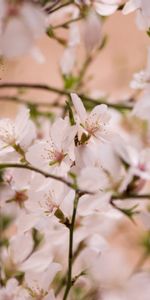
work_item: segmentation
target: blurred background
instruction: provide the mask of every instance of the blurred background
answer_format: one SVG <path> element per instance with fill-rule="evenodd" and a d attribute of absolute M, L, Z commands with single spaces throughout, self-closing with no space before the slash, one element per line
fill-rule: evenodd
<path fill-rule="evenodd" d="M 142 69 L 145 65 L 147 57 L 147 50 L 149 43 L 149 38 L 145 33 L 138 30 L 135 23 L 135 15 L 133 14 L 127 16 L 123 16 L 120 11 L 106 19 L 103 26 L 103 33 L 108 34 L 108 41 L 106 46 L 96 58 L 89 68 L 87 75 L 92 75 L 93 79 L 88 84 L 88 88 L 106 92 L 109 95 L 120 100 L 122 96 L 127 97 L 134 93 L 129 88 L 129 83 L 132 77 L 132 74 L 137 71 Z M 45 57 L 45 63 L 39 64 L 32 58 L 29 56 L 24 57 L 11 61 L 1 61 L 0 66 L 0 78 L 1 82 L 19 82 L 42 83 L 46 83 L 53 86 L 62 87 L 62 80 L 60 74 L 59 64 L 63 51 L 63 47 L 54 40 L 45 35 L 46 36 L 38 41 L 38 46 Z M 28 95 L 37 101 L 45 100 L 50 101 L 51 94 L 43 92 L 32 91 Z M 0 105 L 0 115 L 9 115 L 14 113 L 14 104 L 1 102 Z M 67 30 L 57 31 L 61 37 L 67 34 Z M 1 90 L 0 94 L 6 94 L 6 90 Z M 79 59 L 82 54 L 79 49 Z M 11 93 L 10 89 L 7 94 Z"/>

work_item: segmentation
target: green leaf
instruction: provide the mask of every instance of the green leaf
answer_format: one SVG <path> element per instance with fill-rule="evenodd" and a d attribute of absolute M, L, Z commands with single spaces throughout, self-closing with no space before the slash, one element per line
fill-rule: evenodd
<path fill-rule="evenodd" d="M 44 235 L 40 233 L 40 231 L 34 228 L 32 230 L 32 235 L 34 243 L 34 251 L 35 251 L 43 240 L 44 239 Z"/>
<path fill-rule="evenodd" d="M 79 78 L 74 76 L 71 74 L 70 75 L 64 76 L 63 75 L 64 84 L 64 88 L 68 90 L 73 89 L 74 89 L 79 80 Z"/>
<path fill-rule="evenodd" d="M 146 253 L 150 255 L 150 231 L 146 231 L 148 232 L 145 232 L 141 238 L 140 243 L 140 244 L 144 249 Z"/>
<path fill-rule="evenodd" d="M 13 219 L 12 217 L 8 215 L 4 215 L 0 214 L 0 231 L 3 231 L 7 229 L 10 225 L 12 223 Z"/>
<path fill-rule="evenodd" d="M 146 33 L 147 33 L 147 34 L 150 38 L 150 28 L 149 28 Z"/>

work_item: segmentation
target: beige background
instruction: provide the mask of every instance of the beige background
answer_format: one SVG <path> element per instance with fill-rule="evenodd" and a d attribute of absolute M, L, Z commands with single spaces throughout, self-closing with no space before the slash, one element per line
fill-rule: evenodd
<path fill-rule="evenodd" d="M 105 91 L 113 97 L 117 97 L 119 99 L 133 92 L 129 90 L 129 83 L 132 77 L 132 73 L 139 70 L 144 67 L 146 60 L 147 48 L 150 41 L 149 37 L 145 33 L 138 30 L 135 23 L 135 15 L 124 16 L 119 11 L 105 21 L 103 30 L 109 37 L 107 46 L 98 56 L 89 69 L 88 74 L 94 74 L 94 80 L 87 84 L 89 89 L 93 88 L 97 90 Z M 31 82 L 33 83 L 38 82 L 50 84 L 56 86 L 61 86 L 62 84 L 59 72 L 59 61 L 64 48 L 57 43 L 57 42 L 45 36 L 38 43 L 38 45 L 45 56 L 47 62 L 41 65 L 40 65 L 30 57 L 25 57 L 12 61 L 3 61 L 0 66 L 0 75 L 1 81 L 8 82 Z M 1 103 L 0 104 L 0 114 L 12 113 L 14 105 Z M 51 94 L 35 92 L 31 94 L 35 98 L 41 100 L 40 98 L 49 100 L 53 98 Z M 6 94 L 6 91 L 2 90 L 1 89 L 0 94 Z M 78 56 L 81 56 L 80 51 Z"/>

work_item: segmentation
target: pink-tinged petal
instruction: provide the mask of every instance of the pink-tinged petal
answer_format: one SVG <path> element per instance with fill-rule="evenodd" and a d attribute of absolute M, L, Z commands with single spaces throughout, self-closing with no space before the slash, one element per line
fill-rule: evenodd
<path fill-rule="evenodd" d="M 27 272 L 25 271 L 30 271 L 34 270 L 36 272 L 42 272 L 46 270 L 52 261 L 51 246 L 52 245 L 47 245 L 45 244 L 41 250 L 41 248 L 33 253 L 28 259 L 21 264 L 20 269 L 21 270 Z"/>
<path fill-rule="evenodd" d="M 116 3 L 112 4 L 102 3 L 98 1 L 97 1 L 94 3 L 95 9 L 97 12 L 99 14 L 103 16 L 108 16 L 112 14 L 117 10 L 118 6 L 118 4 L 114 4 Z"/>
<path fill-rule="evenodd" d="M 138 10 L 137 13 L 136 17 L 136 21 L 137 27 L 141 30 L 145 30 L 149 28 L 150 24 L 149 17 L 148 18 L 144 16 L 141 12 L 141 10 Z"/>
<path fill-rule="evenodd" d="M 22 134 L 24 131 L 27 125 L 29 118 L 30 114 L 29 109 L 25 108 L 27 107 L 22 106 L 19 111 L 15 121 L 15 128 L 16 132 L 18 135 L 22 135 Z"/>
<path fill-rule="evenodd" d="M 30 120 L 29 120 L 25 130 L 24 129 L 24 133 L 23 133 L 21 138 L 20 136 L 20 143 L 19 143 L 21 147 L 24 151 L 27 151 L 28 147 L 32 144 L 36 137 L 37 136 L 35 124 Z"/>
<path fill-rule="evenodd" d="M 110 113 L 109 113 L 107 105 L 103 104 L 96 106 L 92 111 L 89 116 L 91 118 L 96 119 L 94 120 L 98 119 L 96 120 L 100 119 L 100 122 L 105 123 L 109 121 L 111 117 Z"/>
<path fill-rule="evenodd" d="M 71 96 L 73 104 L 78 115 L 80 119 L 81 123 L 85 124 L 84 123 L 87 117 L 87 114 L 84 106 L 81 99 L 79 98 L 77 94 L 73 93 L 71 93 Z"/>
<path fill-rule="evenodd" d="M 42 299 L 45 300 L 56 300 L 55 296 L 54 295 L 54 291 L 52 290 L 50 290 L 47 295 Z"/>
<path fill-rule="evenodd" d="M 49 264 L 48 269 L 41 273 L 42 272 L 35 272 L 34 270 L 28 271 L 26 272 L 25 277 L 25 283 L 27 286 L 27 287 L 32 289 L 33 291 L 38 293 L 40 289 L 41 290 L 44 290 L 46 293 L 49 289 L 49 287 L 57 273 L 61 270 L 61 265 L 57 263 L 53 263 L 53 262 Z"/>
<path fill-rule="evenodd" d="M 1 0 L 0 3 L 0 18 L 3 18 L 7 11 L 7 7 L 6 2 L 5 0 Z"/>
<path fill-rule="evenodd" d="M 146 230 L 150 230 L 150 213 L 147 211 L 141 211 L 139 215 L 139 217 L 143 224 Z"/>
<path fill-rule="evenodd" d="M 62 144 L 65 134 L 67 128 L 69 124 L 69 123 L 64 120 L 60 118 L 58 118 L 53 124 L 51 127 L 50 132 L 51 137 L 55 147 L 56 147 L 57 151 L 61 152 L 62 148 Z"/>
<path fill-rule="evenodd" d="M 33 214 L 21 213 L 16 221 L 17 231 L 18 233 L 22 233 L 27 231 L 34 227 L 37 223 L 39 219 L 39 217 L 38 216 Z"/>
<path fill-rule="evenodd" d="M 32 251 L 34 246 L 34 244 L 31 232 L 25 232 L 27 233 L 20 234 L 13 237 L 10 241 L 9 252 L 13 260 L 13 262 L 18 263 L 20 263 L 25 260 Z M 22 248 L 21 252 L 20 250 L 20 244 Z"/>
<path fill-rule="evenodd" d="M 102 190 L 107 184 L 107 179 L 105 175 L 99 168 L 93 167 L 85 167 L 85 168 L 81 170 L 81 174 L 77 177 L 78 186 L 82 189 L 93 192 L 100 190 Z"/>
<path fill-rule="evenodd" d="M 141 4 L 141 0 L 131 0 L 127 2 L 122 11 L 124 15 L 128 14 L 134 11 L 139 8 L 140 8 Z"/>
<path fill-rule="evenodd" d="M 62 74 L 67 75 L 71 73 L 74 67 L 76 59 L 76 52 L 75 47 L 69 47 L 67 48 L 66 48 L 61 59 L 60 64 Z"/>
<path fill-rule="evenodd" d="M 6 25 L 5 29 L 2 34 L 1 37 L 1 47 L 3 55 L 7 57 L 7 58 L 11 58 L 26 54 L 32 46 L 33 42 L 33 39 L 30 30 L 25 25 L 22 21 L 21 19 L 14 17 L 12 18 L 10 18 Z"/>
<path fill-rule="evenodd" d="M 88 246 L 93 250 L 98 253 L 102 253 L 102 252 L 107 250 L 109 249 L 109 245 L 107 241 L 99 234 L 95 233 L 95 234 L 91 236 L 88 240 Z"/>
<path fill-rule="evenodd" d="M 43 34 L 45 30 L 46 26 L 46 21 L 45 19 L 46 15 L 42 9 L 40 7 L 33 4 L 29 2 L 25 1 L 25 2 L 22 7 L 20 13 L 23 20 L 29 28 L 34 37 L 37 37 Z"/>
<path fill-rule="evenodd" d="M 100 17 L 94 12 L 96 11 L 91 11 L 88 15 L 83 24 L 83 38 L 85 49 L 89 54 L 94 48 L 95 48 L 99 46 L 101 39 L 102 36 L 101 33 L 102 26 Z"/>
<path fill-rule="evenodd" d="M 36 143 L 28 149 L 28 152 L 26 154 L 26 160 L 33 165 L 40 168 L 44 167 L 48 167 L 51 160 L 49 154 L 49 150 L 51 149 L 49 141 L 47 141 L 42 142 L 38 142 Z"/>
<path fill-rule="evenodd" d="M 11 186 L 16 190 L 24 190 L 29 188 L 30 183 L 32 176 L 32 172 L 29 170 L 17 169 L 13 169 L 12 173 Z"/>

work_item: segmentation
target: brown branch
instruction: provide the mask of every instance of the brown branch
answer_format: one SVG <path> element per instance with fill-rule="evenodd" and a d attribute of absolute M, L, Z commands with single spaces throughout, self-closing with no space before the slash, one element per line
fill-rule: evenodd
<path fill-rule="evenodd" d="M 60 95 L 70 97 L 70 92 L 72 91 L 69 91 L 54 87 L 44 84 L 39 84 L 21 83 L 1 83 L 0 85 L 0 89 L 11 88 L 19 88 L 36 89 L 43 90 L 48 92 L 52 92 Z M 78 95 L 82 100 L 84 104 L 90 103 L 94 105 L 105 104 L 109 106 L 107 107 L 113 108 L 119 110 L 130 110 L 134 107 L 130 104 L 126 105 L 121 103 L 108 103 L 104 100 L 106 99 L 98 98 L 100 99 L 94 99 L 85 95 L 81 93 L 78 93 Z"/>
<path fill-rule="evenodd" d="M 72 183 L 68 181 L 62 177 L 61 176 L 57 176 L 55 175 L 42 170 L 30 165 L 25 165 L 17 163 L 0 163 L 0 171 L 1 169 L 14 168 L 25 169 L 36 172 L 37 173 L 42 175 L 46 178 L 51 178 L 58 181 L 63 183 L 72 189 L 76 191 L 76 193 L 80 196 L 84 194 L 91 194 L 93 193 L 83 190 L 82 190 L 77 187 Z"/>

